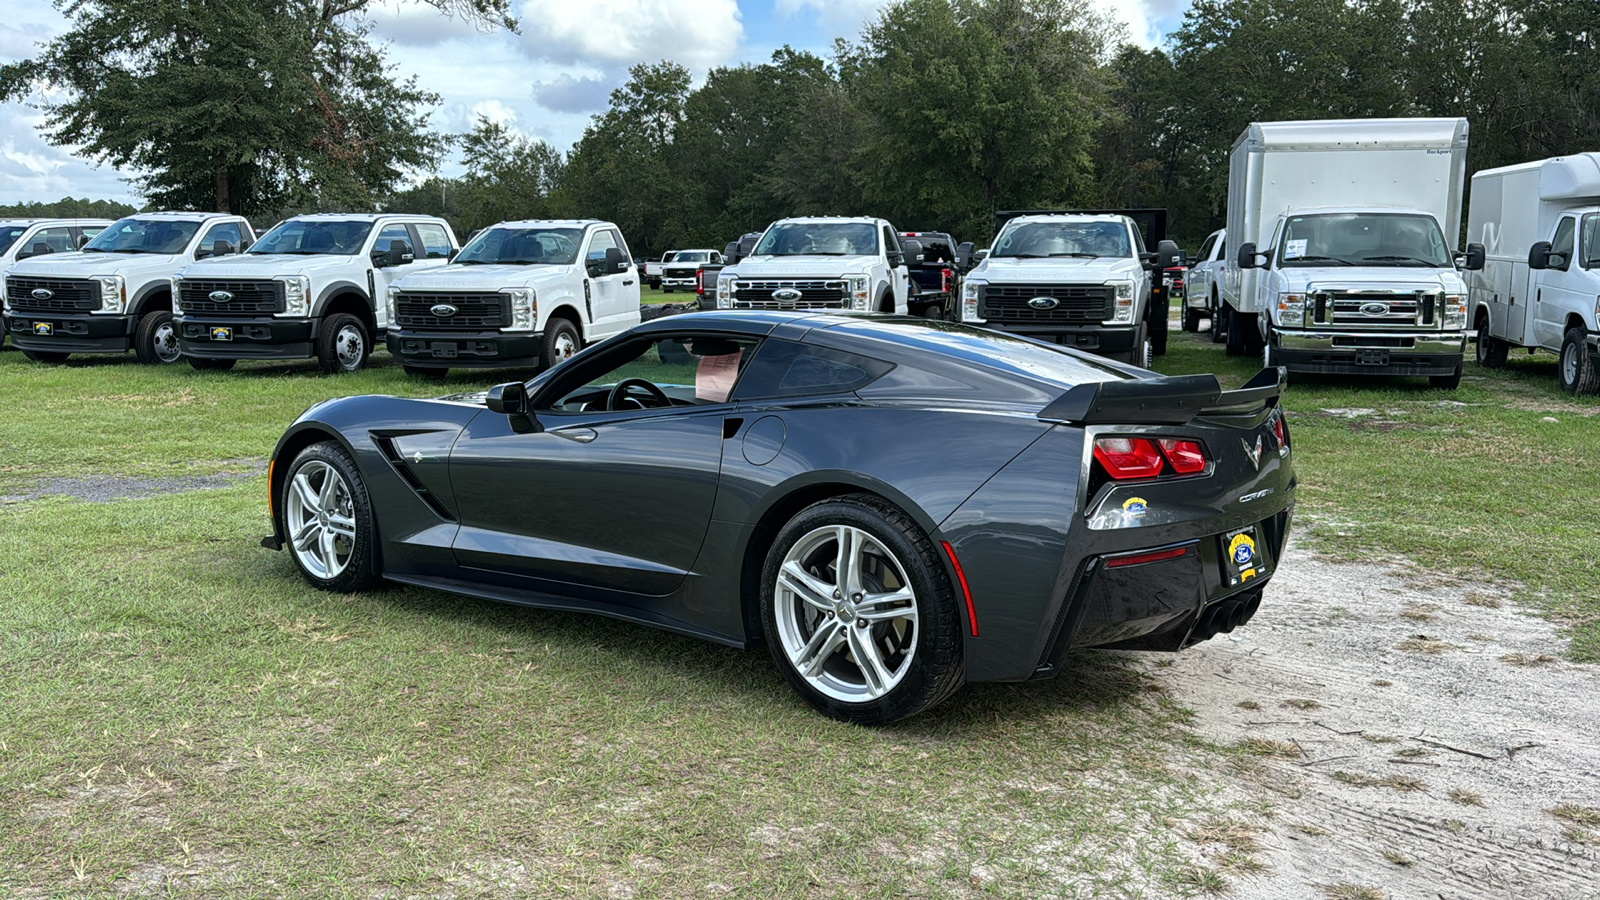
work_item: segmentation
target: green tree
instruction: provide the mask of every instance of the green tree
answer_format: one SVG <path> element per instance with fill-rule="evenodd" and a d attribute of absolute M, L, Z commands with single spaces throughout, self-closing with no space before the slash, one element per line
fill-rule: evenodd
<path fill-rule="evenodd" d="M 431 167 L 442 149 L 441 138 L 425 131 L 426 116 L 416 110 L 438 100 L 412 81 L 398 82 L 390 76 L 382 53 L 366 42 L 360 16 L 372 0 L 55 0 L 72 25 L 36 58 L 0 67 L 0 97 L 22 98 L 43 87 L 63 90 L 66 100 L 40 100 L 49 139 L 57 145 L 81 147 L 90 158 L 141 172 L 135 181 L 150 201 L 159 206 L 206 207 L 249 214 L 284 207 L 368 206 L 410 169 Z M 426 0 L 441 11 L 509 27 L 508 0 Z"/>
<path fill-rule="evenodd" d="M 94 218 L 119 219 L 137 211 L 133 206 L 118 201 L 81 199 L 66 197 L 52 203 L 40 202 L 28 202 L 0 207 L 0 217 L 9 218 Z"/>

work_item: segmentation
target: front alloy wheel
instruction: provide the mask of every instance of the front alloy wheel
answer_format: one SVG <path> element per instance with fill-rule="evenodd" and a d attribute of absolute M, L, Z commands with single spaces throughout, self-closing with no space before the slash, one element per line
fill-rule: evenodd
<path fill-rule="evenodd" d="M 293 559 L 303 576 L 313 585 L 327 590 L 352 591 L 371 586 L 379 580 L 372 570 L 374 530 L 370 502 L 354 462 L 342 448 L 329 441 L 307 447 L 293 460 L 282 490 L 282 530 Z"/>

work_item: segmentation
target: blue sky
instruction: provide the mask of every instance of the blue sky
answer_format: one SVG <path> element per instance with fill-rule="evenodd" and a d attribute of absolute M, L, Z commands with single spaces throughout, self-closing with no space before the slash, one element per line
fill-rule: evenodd
<path fill-rule="evenodd" d="M 446 18 L 421 3 L 382 0 L 372 9 L 373 39 L 386 45 L 397 75 L 416 75 L 423 87 L 442 95 L 429 124 L 445 132 L 467 131 L 479 114 L 568 150 L 633 63 L 672 59 L 688 66 L 698 79 L 714 66 L 763 61 L 784 44 L 826 55 L 836 37 L 855 38 L 884 5 L 883 0 L 514 0 L 522 34 L 484 33 L 465 22 Z M 38 132 L 43 116 L 23 103 L 0 104 L 0 203 L 57 199 L 66 195 L 140 202 L 123 173 L 76 157 L 69 148 L 52 147 Z M 0 25 L 0 63 L 33 56 L 37 44 L 64 30 L 67 22 L 49 0 L 6 0 L 7 13 Z M 1178 25 L 1187 0 L 1090 0 L 1127 27 L 1128 40 L 1148 47 Z M 460 170 L 453 158 L 441 168 L 447 176 Z"/>

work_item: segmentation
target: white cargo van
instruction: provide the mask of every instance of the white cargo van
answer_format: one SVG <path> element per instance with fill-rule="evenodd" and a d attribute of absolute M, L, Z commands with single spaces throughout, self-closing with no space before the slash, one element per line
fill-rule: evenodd
<path fill-rule="evenodd" d="M 1481 366 L 1502 367 L 1512 346 L 1559 353 L 1558 377 L 1563 391 L 1579 393 L 1600 392 L 1600 255 L 1600 153 L 1589 152 L 1478 172 L 1472 180 L 1468 238 L 1483 243 L 1488 254 L 1485 267 L 1468 278 L 1473 323 L 1477 331 L 1476 359 Z"/>
<path fill-rule="evenodd" d="M 1466 286 L 1459 269 L 1482 265 L 1481 247 L 1459 259 L 1454 250 L 1461 223 L 1468 122 L 1458 118 L 1413 118 L 1254 123 L 1239 136 L 1231 155 L 1226 233 L 1237 250 L 1225 260 L 1222 284 L 1224 326 L 1230 356 L 1262 351 L 1265 365 L 1284 365 L 1292 372 L 1350 375 L 1427 375 L 1434 387 L 1454 388 L 1459 382 L 1466 329 Z"/>

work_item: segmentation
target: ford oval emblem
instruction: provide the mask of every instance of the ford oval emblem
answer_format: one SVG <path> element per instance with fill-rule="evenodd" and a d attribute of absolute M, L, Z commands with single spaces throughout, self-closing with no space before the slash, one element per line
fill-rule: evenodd
<path fill-rule="evenodd" d="M 1379 302 L 1369 302 L 1364 304 L 1360 307 L 1360 311 L 1363 315 L 1371 317 L 1378 317 L 1390 314 L 1390 307 L 1388 304 Z"/>
<path fill-rule="evenodd" d="M 771 298 L 776 301 L 783 302 L 797 302 L 803 298 L 803 292 L 794 288 L 781 288 L 771 292 Z"/>
<path fill-rule="evenodd" d="M 1056 308 L 1060 302 L 1056 297 L 1042 296 L 1030 298 L 1027 302 L 1030 307 L 1040 310 L 1047 310 Z"/>
<path fill-rule="evenodd" d="M 208 300 L 218 303 L 225 303 L 234 299 L 234 295 L 230 292 L 223 290 L 219 290 L 208 293 Z"/>
<path fill-rule="evenodd" d="M 456 315 L 459 311 L 457 307 L 453 305 L 445 303 L 441 303 L 431 306 L 430 311 L 435 317 L 447 318 Z"/>
<path fill-rule="evenodd" d="M 37 288 L 31 291 L 31 296 L 37 300 L 48 300 L 54 297 L 54 292 L 48 289 L 42 288 Z"/>

